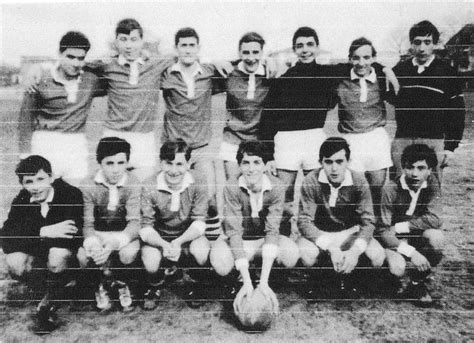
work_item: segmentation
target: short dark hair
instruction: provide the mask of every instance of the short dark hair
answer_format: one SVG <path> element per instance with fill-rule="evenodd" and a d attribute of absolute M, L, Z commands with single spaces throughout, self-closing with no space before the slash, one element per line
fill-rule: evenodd
<path fill-rule="evenodd" d="M 181 37 L 182 38 L 195 37 L 197 40 L 198 45 L 199 43 L 199 36 L 196 31 L 196 30 L 190 27 L 186 27 L 178 30 L 175 35 L 175 45 L 177 46 Z"/>
<path fill-rule="evenodd" d="M 348 142 L 344 138 L 340 137 L 330 137 L 325 140 L 322 144 L 320 148 L 319 155 L 319 161 L 321 162 L 325 157 L 327 158 L 344 149 L 346 158 L 349 161 L 351 152 Z"/>
<path fill-rule="evenodd" d="M 173 161 L 178 153 L 184 153 L 186 161 L 189 161 L 191 156 L 191 150 L 187 143 L 183 139 L 179 139 L 175 141 L 166 141 L 161 147 L 159 156 L 161 161 Z"/>
<path fill-rule="evenodd" d="M 116 37 L 120 34 L 124 34 L 129 35 L 132 31 L 137 30 L 139 31 L 139 34 L 142 39 L 143 37 L 143 29 L 137 20 L 136 20 L 132 18 L 127 18 L 122 20 L 117 24 L 115 32 L 116 33 Z"/>
<path fill-rule="evenodd" d="M 244 43 L 256 42 L 260 44 L 260 45 L 262 49 L 265 44 L 265 41 L 261 35 L 255 32 L 249 32 L 245 34 L 244 34 L 239 41 L 239 50 L 241 46 Z"/>
<path fill-rule="evenodd" d="M 68 31 L 61 39 L 59 45 L 59 49 L 60 53 L 63 53 L 66 49 L 71 48 L 81 49 L 85 50 L 86 54 L 89 51 L 91 46 L 89 41 L 87 37 L 82 33 L 77 31 Z"/>
<path fill-rule="evenodd" d="M 295 48 L 296 40 L 300 37 L 314 37 L 317 46 L 318 44 L 319 46 L 319 39 L 317 34 L 315 30 L 312 28 L 305 26 L 297 29 L 294 34 L 293 37 L 292 44 L 293 42 L 293 49 Z"/>
<path fill-rule="evenodd" d="M 256 156 L 261 157 L 265 164 L 267 162 L 266 160 L 266 156 L 265 152 L 264 145 L 262 142 L 254 140 L 250 140 L 248 141 L 244 141 L 240 143 L 236 157 L 238 164 L 240 165 L 245 153 L 249 156 Z"/>
<path fill-rule="evenodd" d="M 356 50 L 363 46 L 368 45 L 371 47 L 372 53 L 372 57 L 375 57 L 376 55 L 377 54 L 372 42 L 366 38 L 365 37 L 361 37 L 359 38 L 354 40 L 351 44 L 349 48 L 349 58 L 351 58 Z"/>
<path fill-rule="evenodd" d="M 431 35 L 433 39 L 433 43 L 437 45 L 439 38 L 440 34 L 438 30 L 430 21 L 426 20 L 424 20 L 414 25 L 410 28 L 409 35 L 410 42 L 413 42 L 414 38 L 418 36 L 422 36 L 422 37 Z"/>
<path fill-rule="evenodd" d="M 438 163 L 438 159 L 434 150 L 425 144 L 413 144 L 406 147 L 403 152 L 401 158 L 401 162 L 402 168 L 404 168 L 415 163 L 419 161 L 425 161 L 430 169 L 435 169 Z"/>
<path fill-rule="evenodd" d="M 96 154 L 96 161 L 100 164 L 105 157 L 113 156 L 119 153 L 125 153 L 126 155 L 127 161 L 129 161 L 131 149 L 131 145 L 125 140 L 121 138 L 115 137 L 105 137 L 100 140 L 97 147 Z"/>
<path fill-rule="evenodd" d="M 45 158 L 41 156 L 37 155 L 31 155 L 26 158 L 20 161 L 17 166 L 15 172 L 19 179 L 20 184 L 22 184 L 24 176 L 35 176 L 38 172 L 42 170 L 50 176 L 52 176 L 52 170 L 50 162 Z"/>

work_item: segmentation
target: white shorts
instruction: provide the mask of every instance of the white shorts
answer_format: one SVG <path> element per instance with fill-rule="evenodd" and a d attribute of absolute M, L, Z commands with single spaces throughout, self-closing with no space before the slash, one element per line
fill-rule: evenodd
<path fill-rule="evenodd" d="M 67 180 L 74 179 L 82 179 L 88 176 L 88 144 L 84 133 L 69 133 L 39 130 L 32 133 L 32 154 L 44 156 L 51 164 L 53 173 L 56 177 L 62 177 Z"/>
<path fill-rule="evenodd" d="M 239 145 L 230 143 L 223 141 L 220 146 L 218 156 L 221 159 L 225 161 L 233 162 L 237 163 L 237 161 L 236 156 L 238 151 Z"/>
<path fill-rule="evenodd" d="M 119 131 L 104 128 L 103 137 L 116 137 L 124 139 L 131 145 L 130 166 L 136 168 L 155 168 L 157 159 L 158 156 L 156 147 L 157 145 L 154 132 L 146 133 L 137 132 Z"/>
<path fill-rule="evenodd" d="M 275 145 L 275 151 L 274 155 L 277 168 L 286 170 L 297 171 L 300 169 L 307 170 L 311 170 L 320 167 L 319 158 L 319 151 L 321 144 L 325 141 L 327 137 L 323 129 L 308 129 L 310 130 L 286 131 L 280 131 L 276 134 L 274 139 Z"/>
<path fill-rule="evenodd" d="M 373 171 L 379 170 L 391 167 L 393 164 L 391 158 L 391 144 L 390 139 L 385 129 L 380 126 L 372 131 L 366 133 L 346 134 L 341 136 L 346 139 L 350 147 L 351 153 L 351 159 L 349 167 L 353 170 L 358 172 Z"/>

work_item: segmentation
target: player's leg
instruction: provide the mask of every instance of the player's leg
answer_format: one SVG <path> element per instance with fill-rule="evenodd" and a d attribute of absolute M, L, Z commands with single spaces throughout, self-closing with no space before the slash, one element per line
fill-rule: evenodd
<path fill-rule="evenodd" d="M 31 272 L 34 258 L 32 255 L 27 254 L 23 252 L 14 252 L 6 255 L 6 261 L 8 270 L 11 276 L 15 279 L 25 280 L 27 274 Z"/>
<path fill-rule="evenodd" d="M 234 259 L 233 254 L 228 243 L 228 240 L 221 237 L 219 237 L 212 244 L 210 252 L 210 261 L 211 265 L 219 276 L 227 276 L 233 270 L 234 266 Z"/>
<path fill-rule="evenodd" d="M 300 257 L 299 252 L 299 248 L 297 244 L 292 240 L 286 236 L 280 235 L 279 237 L 278 248 L 277 263 L 282 265 L 287 268 L 291 268 L 295 267 Z"/>
<path fill-rule="evenodd" d="M 200 183 L 203 182 L 208 192 L 210 201 L 209 202 L 208 216 L 206 219 L 206 231 L 220 230 L 219 212 L 216 195 L 216 170 L 213 156 L 213 152 L 207 144 L 206 146 L 195 149 L 192 150 L 191 157 L 189 163 L 194 171 Z"/>
<path fill-rule="evenodd" d="M 198 265 L 203 266 L 206 264 L 209 258 L 210 244 L 209 240 L 204 236 L 202 236 L 192 241 L 189 246 L 189 251 L 190 253 L 194 258 Z"/>
<path fill-rule="evenodd" d="M 377 218 L 380 217 L 381 205 L 381 197 L 382 189 L 386 182 L 388 173 L 388 169 L 379 169 L 381 170 L 366 171 L 365 174 L 367 181 L 368 181 L 371 192 L 374 210 L 374 213 Z"/>
<path fill-rule="evenodd" d="M 234 180 L 238 178 L 240 174 L 240 169 L 238 165 L 236 157 L 238 149 L 238 144 L 234 144 L 224 141 L 223 141 L 220 146 L 218 155 L 220 159 L 224 162 L 224 168 L 226 180 L 234 179 Z"/>
<path fill-rule="evenodd" d="M 297 171 L 278 169 L 278 178 L 282 181 L 285 194 L 285 201 L 283 211 L 283 216 L 282 223 L 280 228 L 280 232 L 285 235 L 289 235 L 291 232 L 291 223 L 296 214 L 294 199 L 295 193 L 295 186 L 297 175 Z"/>
<path fill-rule="evenodd" d="M 61 148 L 62 154 L 62 165 L 61 169 L 63 170 L 62 176 L 65 181 L 75 186 L 79 186 L 82 180 L 83 180 L 89 175 L 88 160 L 88 143 L 85 134 L 81 133 L 77 133 L 73 134 L 64 134 L 63 141 L 57 144 L 63 148 Z"/>
<path fill-rule="evenodd" d="M 381 245 L 376 239 L 372 238 L 369 242 L 365 251 L 365 255 L 368 257 L 371 262 L 372 266 L 378 268 L 382 267 L 386 257 L 384 248 Z"/>
<path fill-rule="evenodd" d="M 317 262 L 320 251 L 316 244 L 305 238 L 301 236 L 297 239 L 296 243 L 299 251 L 299 255 L 302 263 L 305 267 L 310 267 L 314 266 Z"/>
<path fill-rule="evenodd" d="M 141 259 L 143 263 L 147 277 L 147 285 L 145 290 L 143 294 L 144 298 L 143 308 L 147 310 L 151 310 L 157 307 L 157 302 L 161 295 L 161 289 L 163 282 L 163 274 L 159 270 L 161 264 L 162 258 L 162 252 L 158 248 L 147 245 L 143 245 L 141 249 Z"/>
<path fill-rule="evenodd" d="M 388 266 L 390 273 L 397 277 L 401 278 L 404 274 L 406 269 L 406 261 L 404 257 L 399 253 L 390 249 L 385 249 L 385 253 Z"/>
<path fill-rule="evenodd" d="M 420 252 L 427 258 L 430 263 L 431 267 L 437 266 L 441 260 L 443 256 L 443 251 L 445 243 L 445 239 L 442 231 L 438 229 L 428 229 L 423 232 L 422 236 L 424 243 L 422 248 L 420 248 Z"/>

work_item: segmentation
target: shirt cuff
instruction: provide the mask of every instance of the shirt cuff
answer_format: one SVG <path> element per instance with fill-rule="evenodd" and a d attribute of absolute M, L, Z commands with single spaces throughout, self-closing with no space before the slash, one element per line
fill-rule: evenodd
<path fill-rule="evenodd" d="M 274 259 L 277 257 L 278 251 L 278 246 L 274 244 L 264 244 L 262 247 L 262 258 Z"/>
<path fill-rule="evenodd" d="M 332 241 L 330 236 L 324 234 L 317 238 L 315 244 L 320 248 L 323 250 L 327 250 L 330 245 Z"/>
<path fill-rule="evenodd" d="M 359 249 L 361 254 L 365 252 L 367 248 L 368 244 L 365 240 L 361 238 L 357 238 L 354 242 L 353 246 L 357 247 Z"/>
<path fill-rule="evenodd" d="M 192 227 L 197 229 L 200 234 L 200 235 L 204 235 L 204 234 L 206 230 L 206 225 L 204 221 L 199 220 L 195 220 L 190 226 L 190 228 Z"/>
<path fill-rule="evenodd" d="M 406 256 L 406 257 L 410 258 L 411 256 L 416 250 L 414 247 L 405 242 L 401 242 L 397 249 L 397 252 L 401 254 Z"/>
<path fill-rule="evenodd" d="M 240 258 L 236 260 L 235 261 L 235 268 L 240 272 L 242 268 L 244 268 L 248 269 L 249 265 L 249 262 L 247 258 Z"/>
<path fill-rule="evenodd" d="M 409 223 L 410 222 L 406 221 L 404 222 L 400 222 L 395 224 L 395 232 L 399 234 L 408 233 L 410 232 Z"/>

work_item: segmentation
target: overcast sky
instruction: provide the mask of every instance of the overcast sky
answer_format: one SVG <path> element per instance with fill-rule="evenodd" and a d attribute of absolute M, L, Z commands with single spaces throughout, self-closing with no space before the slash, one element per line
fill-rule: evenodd
<path fill-rule="evenodd" d="M 201 37 L 201 56 L 203 60 L 232 58 L 236 56 L 238 38 L 244 33 L 253 29 L 262 34 L 267 41 L 266 52 L 290 47 L 293 32 L 301 25 L 313 26 L 317 31 L 320 39 L 320 47 L 331 52 L 333 57 L 346 57 L 350 41 L 363 35 L 372 40 L 379 51 L 391 51 L 397 55 L 397 45 L 392 37 L 407 36 L 409 27 L 420 20 L 429 19 L 442 31 L 452 33 L 470 21 L 474 21 L 474 2 L 464 0 L 435 2 L 417 1 L 334 1 L 327 2 L 305 1 L 251 1 L 178 1 L 140 2 L 56 2 L 52 3 L 24 2 L 7 2 L 0 0 L 1 5 L 0 42 L 0 57 L 4 63 L 18 65 L 22 55 L 38 55 L 55 56 L 59 39 L 68 30 L 80 30 L 90 38 L 92 45 L 89 57 L 99 57 L 107 52 L 108 42 L 113 41 L 116 22 L 126 17 L 133 17 L 141 23 L 145 30 L 145 39 L 153 40 L 159 38 L 163 51 L 170 51 L 173 46 L 173 35 L 180 27 L 189 26 L 195 27 Z"/>

